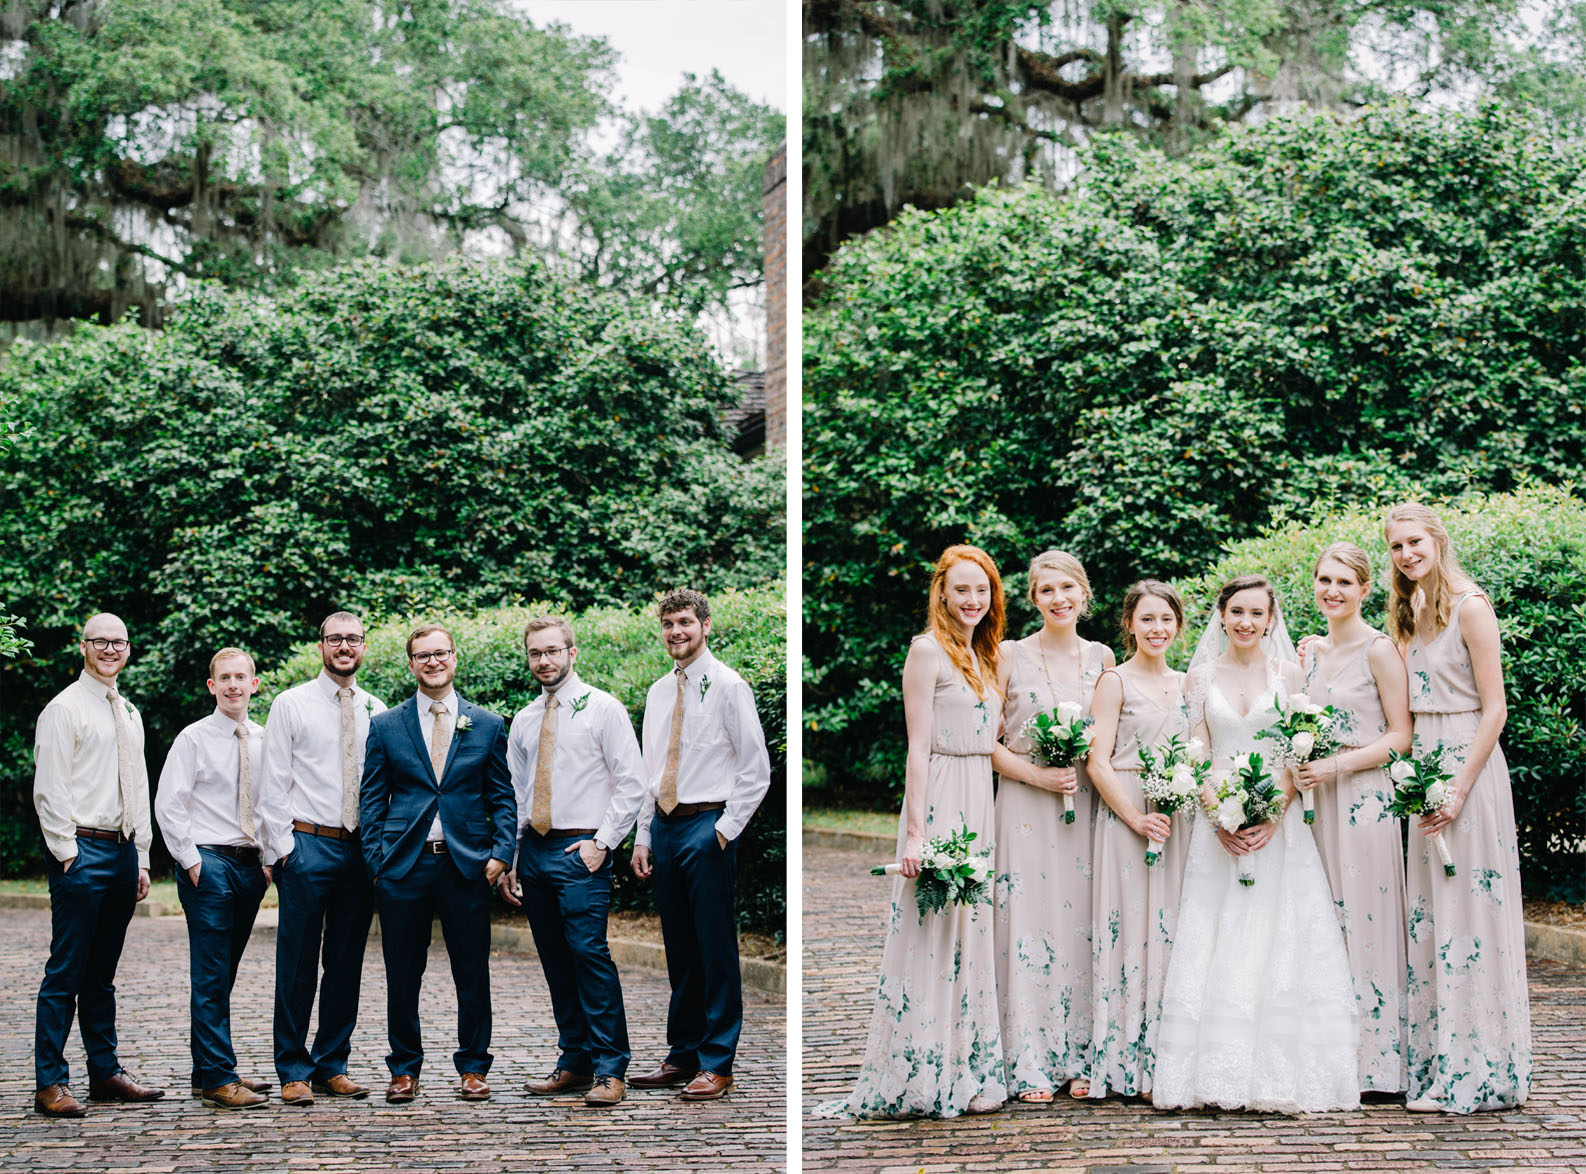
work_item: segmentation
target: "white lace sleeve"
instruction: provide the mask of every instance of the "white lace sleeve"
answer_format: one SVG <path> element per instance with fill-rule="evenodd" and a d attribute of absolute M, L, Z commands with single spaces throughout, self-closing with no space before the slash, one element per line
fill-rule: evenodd
<path fill-rule="evenodd" d="M 1205 707 L 1214 668 L 1211 664 L 1195 665 L 1187 672 L 1185 684 L 1185 693 L 1191 734 L 1205 720 Z"/>

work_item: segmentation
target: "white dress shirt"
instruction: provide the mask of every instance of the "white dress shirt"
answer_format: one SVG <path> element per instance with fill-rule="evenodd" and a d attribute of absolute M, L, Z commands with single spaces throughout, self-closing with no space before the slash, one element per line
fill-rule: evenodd
<path fill-rule="evenodd" d="M 118 768 L 116 722 L 109 697 L 109 687 L 84 669 L 77 680 L 48 702 L 36 726 L 34 800 L 47 848 L 62 863 L 78 854 L 76 830 L 78 826 L 117 831 L 122 826 L 123 808 Z M 132 812 L 130 818 L 140 868 L 148 869 L 152 830 L 147 772 L 144 756 L 145 737 L 140 713 L 121 696 L 130 742 Z"/>
<path fill-rule="evenodd" d="M 342 827 L 341 706 L 336 682 L 324 671 L 315 679 L 280 693 L 271 704 L 265 726 L 263 762 L 256 780 L 254 811 L 266 863 L 272 865 L 292 851 L 294 844 L 293 819 L 333 827 Z M 355 788 L 361 778 L 370 717 L 386 710 L 385 704 L 354 684 L 355 750 Z"/>
<path fill-rule="evenodd" d="M 153 808 L 168 850 L 185 870 L 202 861 L 196 845 L 260 846 L 241 831 L 239 808 L 239 773 L 241 744 L 236 735 L 236 722 L 217 709 L 211 715 L 184 728 L 175 739 L 161 773 Z M 263 756 L 263 727 L 249 719 L 249 751 L 253 784 L 257 792 Z"/>
<path fill-rule="evenodd" d="M 551 769 L 551 824 L 557 828 L 596 828 L 594 839 L 608 851 L 621 844 L 635 823 L 646 789 L 644 768 L 638 741 L 625 706 L 611 694 L 587 685 L 572 671 L 555 691 L 559 704 Z M 520 837 L 532 818 L 534 786 L 538 768 L 538 752 L 548 693 L 542 691 L 541 696 L 518 712 L 510 726 L 508 760 L 518 805 Z"/>
<path fill-rule="evenodd" d="M 427 758 L 437 715 L 430 712 L 430 705 L 437 701 L 444 706 L 452 724 L 451 739 L 457 736 L 456 725 L 459 715 L 459 700 L 453 688 L 444 697 L 432 699 L 422 692 L 416 693 L 416 702 L 424 749 Z M 426 838 L 427 843 L 439 842 L 444 839 L 444 833 L 437 805 L 437 812 Z M 448 755 L 451 741 L 447 743 L 447 753 L 442 756 L 443 767 Z M 437 787 L 440 781 L 437 777 Z"/>
<path fill-rule="evenodd" d="M 715 658 L 707 648 L 686 668 L 677 792 L 678 803 L 726 802 L 714 828 L 729 842 L 739 836 L 771 785 L 769 757 L 751 689 L 739 674 Z M 643 756 L 647 777 L 646 794 L 639 814 L 635 845 L 649 846 L 650 829 L 666 760 L 677 691 L 676 677 L 670 672 L 649 688 L 643 720 Z"/>

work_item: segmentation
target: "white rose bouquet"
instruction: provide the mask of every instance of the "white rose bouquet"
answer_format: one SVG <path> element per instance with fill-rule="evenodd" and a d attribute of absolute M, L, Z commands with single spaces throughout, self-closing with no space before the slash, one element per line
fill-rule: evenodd
<path fill-rule="evenodd" d="M 1085 715 L 1081 706 L 1072 702 L 1061 702 L 1052 712 L 1038 714 L 1025 722 L 1020 732 L 1033 743 L 1032 759 L 1042 766 L 1070 767 L 1088 754 L 1095 735 L 1092 717 Z M 1073 795 L 1063 794 L 1064 823 L 1072 824 L 1075 819 Z"/>
<path fill-rule="evenodd" d="M 1453 798 L 1448 784 L 1452 774 L 1446 763 L 1454 752 L 1439 742 L 1434 749 L 1417 754 L 1413 745 L 1411 755 L 1403 755 L 1396 751 L 1389 754 L 1388 773 L 1394 784 L 1393 798 L 1380 818 L 1420 815 L 1438 810 Z M 1431 837 L 1438 853 L 1446 877 L 1455 877 L 1457 869 L 1440 832 Z"/>
<path fill-rule="evenodd" d="M 921 871 L 916 880 L 916 899 L 919 915 L 922 921 L 928 912 L 939 912 L 951 905 L 991 904 L 992 865 L 989 851 L 976 853 L 969 846 L 978 836 L 964 826 L 951 835 L 933 838 L 924 846 L 921 856 Z M 874 876 L 896 875 L 902 871 L 901 863 L 894 862 L 872 867 L 870 873 Z"/>
<path fill-rule="evenodd" d="M 1282 765 L 1293 766 L 1327 757 L 1337 752 L 1340 747 L 1336 734 L 1340 718 L 1333 705 L 1316 706 L 1304 692 L 1291 696 L 1291 709 L 1285 714 L 1281 699 L 1274 701 L 1280 720 L 1255 734 L 1256 738 L 1271 738 L 1277 742 L 1277 756 Z M 1304 823 L 1314 824 L 1314 793 L 1303 789 L 1301 796 Z"/>
<path fill-rule="evenodd" d="M 1230 772 L 1219 776 L 1216 792 L 1217 805 L 1209 810 L 1209 815 L 1222 830 L 1230 833 L 1280 818 L 1284 810 L 1283 793 L 1266 769 L 1261 754 L 1253 752 L 1233 757 Z M 1238 856 L 1239 884 L 1248 888 L 1255 883 L 1253 864 L 1250 854 Z"/>
<path fill-rule="evenodd" d="M 1199 739 L 1193 739 L 1186 745 L 1178 735 L 1174 735 L 1163 745 L 1154 748 L 1139 745 L 1142 796 L 1160 812 L 1173 814 L 1198 797 L 1208 779 L 1211 764 L 1205 758 L 1205 746 Z M 1163 842 L 1149 839 L 1144 861 L 1148 867 L 1155 864 L 1161 855 Z"/>

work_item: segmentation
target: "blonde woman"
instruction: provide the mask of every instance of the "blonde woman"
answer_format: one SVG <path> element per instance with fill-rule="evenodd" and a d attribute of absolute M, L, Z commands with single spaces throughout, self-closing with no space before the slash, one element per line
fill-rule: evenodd
<path fill-rule="evenodd" d="M 1463 1113 L 1516 1106 L 1528 1098 L 1531 1073 L 1531 1043 L 1518 851 L 1509 774 L 1499 738 L 1507 717 L 1498 626 L 1491 602 L 1461 570 L 1440 517 L 1423 505 L 1408 502 L 1389 509 L 1383 525 L 1392 566 L 1387 631 L 1404 648 L 1417 753 L 1441 744 L 1454 752 L 1450 802 L 1412 825 L 1408 853 L 1408 1109 Z M 1429 837 L 1441 835 L 1458 872 L 1447 877 Z"/>
<path fill-rule="evenodd" d="M 993 807 L 991 758 L 1001 720 L 1002 700 L 998 687 L 1005 604 L 997 566 L 983 550 L 963 545 L 948 548 L 937 562 L 930 586 L 928 631 L 913 640 L 903 671 L 903 698 L 908 741 L 904 803 L 897 840 L 902 873 L 892 884 L 890 921 L 864 1060 L 855 1089 L 845 1099 L 820 1106 L 817 1115 L 860 1117 L 947 1117 L 998 1110 L 1006 1097 L 996 991 L 992 910 L 984 905 L 956 905 L 939 912 L 918 913 L 914 891 L 924 847 L 931 839 L 966 827 L 978 837 L 970 847 L 978 852 L 992 847 Z"/>
<path fill-rule="evenodd" d="M 1324 549 L 1313 570 L 1314 600 L 1329 626 L 1326 637 L 1303 641 L 1307 693 L 1313 704 L 1334 706 L 1340 751 L 1335 755 L 1299 766 L 1295 785 L 1316 792 L 1314 836 L 1344 930 L 1361 1029 L 1358 1059 L 1361 1092 L 1401 1093 L 1406 1089 L 1404 863 L 1401 823 L 1384 817 L 1394 789 L 1383 768 L 1391 752 L 1410 749 L 1411 723 L 1405 664 L 1392 640 L 1363 621 L 1359 611 L 1372 586 L 1371 565 L 1365 550 L 1344 541 Z"/>
<path fill-rule="evenodd" d="M 1189 719 L 1183 691 L 1184 674 L 1169 668 L 1165 656 L 1183 628 L 1183 606 L 1174 588 L 1150 579 L 1135 583 L 1125 595 L 1120 624 L 1132 655 L 1123 665 L 1102 675 L 1095 695 L 1096 738 L 1092 750 L 1091 777 L 1105 805 L 1096 822 L 1093 913 L 1094 931 L 1092 990 L 1093 1045 L 1088 1066 L 1088 1096 L 1099 1099 L 1111 1095 L 1143 1096 L 1151 1093 L 1161 1000 L 1176 923 L 1187 848 L 1189 810 L 1171 815 L 1151 811 L 1141 792 L 1139 749 L 1161 747 L 1174 735 L 1189 743 Z M 1150 839 L 1162 845 L 1160 858 L 1150 867 L 1144 862 Z"/>
<path fill-rule="evenodd" d="M 1083 565 L 1071 554 L 1049 549 L 1030 563 L 1028 597 L 1042 617 L 1042 628 L 1021 640 L 1002 644 L 999 676 L 1005 698 L 1003 743 L 994 749 L 992 763 L 999 777 L 995 809 L 997 893 L 996 902 L 997 985 L 1008 1089 L 1025 1102 L 1049 1102 L 1064 1083 L 1075 1096 L 1085 1096 L 1083 1076 L 1090 1044 L 1091 864 L 1094 797 L 1083 766 L 1062 768 L 1041 766 L 1031 760 L 1031 741 L 1021 732 L 1026 721 L 1068 702 L 1088 713 L 1096 680 L 1116 659 L 1108 647 L 1079 637 L 1076 624 L 1089 610 L 1092 594 Z M 1065 794 L 1073 805 L 1073 823 L 1065 822 Z"/>

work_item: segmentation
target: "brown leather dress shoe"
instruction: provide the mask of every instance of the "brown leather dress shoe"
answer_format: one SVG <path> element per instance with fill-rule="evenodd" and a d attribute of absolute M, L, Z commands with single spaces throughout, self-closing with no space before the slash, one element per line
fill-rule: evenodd
<path fill-rule="evenodd" d="M 461 1099 L 469 1101 L 482 1101 L 490 1099 L 491 1090 L 483 1074 L 477 1073 L 465 1073 L 461 1075 L 459 1094 Z"/>
<path fill-rule="evenodd" d="M 308 1107 L 314 1105 L 315 1099 L 307 1081 L 288 1081 L 283 1084 L 280 1098 L 283 1104 L 298 1107 Z"/>
<path fill-rule="evenodd" d="M 369 1089 L 353 1081 L 344 1073 L 338 1073 L 327 1080 L 313 1082 L 313 1091 L 335 1097 L 358 1099 L 368 1097 Z"/>
<path fill-rule="evenodd" d="M 407 1103 L 413 1101 L 419 1093 L 418 1079 L 410 1075 L 399 1075 L 392 1078 L 386 1091 L 385 1098 L 388 1103 Z"/>
<path fill-rule="evenodd" d="M 533 1095 L 542 1096 L 549 1096 L 567 1092 L 575 1092 L 590 1089 L 593 1080 L 588 1074 L 582 1075 L 557 1066 L 545 1079 L 525 1081 L 524 1089 Z"/>
<path fill-rule="evenodd" d="M 245 1088 L 240 1080 L 216 1088 L 203 1090 L 202 1098 L 205 1103 L 221 1109 L 248 1109 L 262 1107 L 268 1103 L 268 1097 Z"/>
<path fill-rule="evenodd" d="M 584 1098 L 586 1105 L 597 1107 L 612 1107 L 618 1104 L 624 1099 L 625 1083 L 623 1079 L 610 1076 L 603 1076 L 595 1079 L 593 1086 Z"/>
<path fill-rule="evenodd" d="M 695 1071 L 679 1067 L 668 1062 L 663 1062 L 653 1071 L 644 1075 L 630 1077 L 628 1083 L 637 1088 L 655 1088 L 668 1087 L 686 1083 L 696 1076 Z"/>
<path fill-rule="evenodd" d="M 720 1099 L 734 1083 L 732 1076 L 723 1076 L 707 1071 L 700 1071 L 684 1089 L 680 1095 L 683 1101 L 700 1101 Z"/>
<path fill-rule="evenodd" d="M 37 1113 L 52 1117 L 74 1118 L 86 1116 L 86 1107 L 76 1099 L 65 1084 L 55 1084 L 35 1091 L 34 1108 Z"/>
<path fill-rule="evenodd" d="M 270 1092 L 273 1086 L 271 1082 L 247 1077 L 239 1077 L 238 1083 L 245 1089 L 252 1092 L 262 1094 Z M 195 1084 L 191 1086 L 190 1094 L 193 1099 L 201 1099 L 204 1091 L 200 1085 Z"/>
<path fill-rule="evenodd" d="M 145 1088 L 133 1081 L 125 1070 L 121 1070 L 103 1081 L 90 1083 L 89 1100 L 97 1102 L 148 1103 L 162 1098 L 165 1094 L 164 1089 Z"/>

